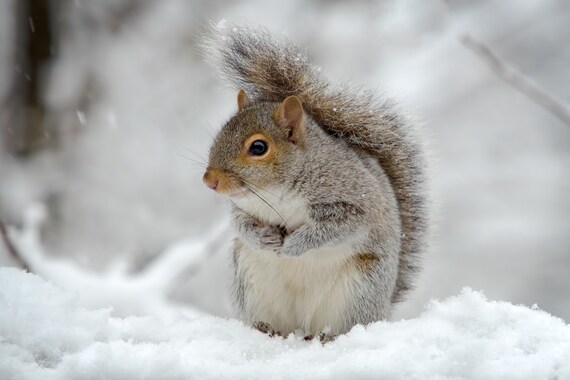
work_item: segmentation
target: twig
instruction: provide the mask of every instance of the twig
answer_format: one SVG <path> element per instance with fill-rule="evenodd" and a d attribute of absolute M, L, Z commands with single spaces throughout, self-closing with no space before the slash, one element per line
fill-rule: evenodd
<path fill-rule="evenodd" d="M 22 269 L 29 271 L 29 267 L 25 261 L 24 261 L 16 248 L 9 237 L 6 227 L 3 221 L 0 218 L 0 234 L 9 253 Z"/>
<path fill-rule="evenodd" d="M 496 74 L 507 83 L 538 105 L 555 116 L 570 127 L 570 110 L 566 105 L 555 98 L 525 77 L 500 59 L 491 48 L 467 34 L 463 34 L 460 38 L 462 44 L 481 58 L 486 61 L 495 74 Z"/>

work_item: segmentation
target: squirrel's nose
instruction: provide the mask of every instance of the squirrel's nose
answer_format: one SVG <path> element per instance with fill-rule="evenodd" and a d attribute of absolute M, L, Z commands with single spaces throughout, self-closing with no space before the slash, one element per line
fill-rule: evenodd
<path fill-rule="evenodd" d="M 216 190 L 218 186 L 219 182 L 218 178 L 212 173 L 208 169 L 203 176 L 203 181 L 207 187 L 208 187 L 213 190 Z"/>

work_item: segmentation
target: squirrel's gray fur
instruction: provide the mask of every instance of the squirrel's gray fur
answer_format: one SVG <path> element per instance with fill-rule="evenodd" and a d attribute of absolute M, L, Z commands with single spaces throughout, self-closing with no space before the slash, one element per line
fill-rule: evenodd
<path fill-rule="evenodd" d="M 389 317 L 392 303 L 398 302 L 412 286 L 413 275 L 420 267 L 420 254 L 425 250 L 428 224 L 424 148 L 413 124 L 396 111 L 391 103 L 363 90 L 331 85 L 297 48 L 285 38 L 275 36 L 260 27 L 236 27 L 218 28 L 204 41 L 209 56 L 226 78 L 252 98 L 253 102 L 238 113 L 218 135 L 210 153 L 210 166 L 249 176 L 242 168 L 231 167 L 229 163 L 234 154 L 227 145 L 235 128 L 247 128 L 253 133 L 260 127 L 272 124 L 271 116 L 280 102 L 291 95 L 298 96 L 308 116 L 307 143 L 310 149 L 303 153 L 292 152 L 286 165 L 280 165 L 278 173 L 280 184 L 288 186 L 304 196 L 310 206 L 309 216 L 317 227 L 305 231 L 307 235 L 288 239 L 282 226 L 259 226 L 253 218 L 237 206 L 233 208 L 234 223 L 242 240 L 236 243 L 236 250 L 244 243 L 255 249 L 278 249 L 282 244 L 285 254 L 297 256 L 311 249 L 339 244 L 350 236 L 354 249 L 360 253 L 357 266 L 368 273 L 359 283 L 360 290 L 355 291 L 351 312 L 345 313 L 343 324 L 334 332 L 344 332 L 357 323 L 365 323 Z M 247 283 L 236 283 L 235 296 L 243 315 Z M 235 261 L 236 279 L 243 275 Z M 256 316 L 241 315 L 245 319 L 255 323 Z M 357 237 L 361 228 L 366 228 L 365 237 Z"/>

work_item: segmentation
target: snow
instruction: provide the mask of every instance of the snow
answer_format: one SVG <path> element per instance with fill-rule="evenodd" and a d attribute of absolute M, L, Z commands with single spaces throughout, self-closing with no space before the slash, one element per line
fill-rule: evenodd
<path fill-rule="evenodd" d="M 481 293 L 465 288 L 459 295 L 440 302 L 433 300 L 418 318 L 393 322 L 378 322 L 367 327 L 357 326 L 331 343 L 308 342 L 294 335 L 284 338 L 270 338 L 234 320 L 195 314 L 182 309 L 173 314 L 164 315 L 160 313 L 144 317 L 112 317 L 109 309 L 87 309 L 80 305 L 78 296 L 36 276 L 13 268 L 0 268 L 0 379 L 145 379 L 230 378 L 235 379 L 270 378 L 335 378 L 446 379 L 570 379 L 570 326 L 541 310 L 488 300 Z"/>
<path fill-rule="evenodd" d="M 79 266 L 71 260 L 63 258 L 55 259 L 46 255 L 40 236 L 42 227 L 48 217 L 45 204 L 34 204 L 25 210 L 24 224 L 19 230 L 10 226 L 8 230 L 9 238 L 29 268 L 34 268 L 35 273 L 66 289 L 72 289 L 78 295 L 83 306 L 100 307 L 112 306 L 114 316 L 148 315 L 159 309 L 164 314 L 172 311 L 174 304 L 170 296 L 186 276 L 206 261 L 208 255 L 221 255 L 230 251 L 230 241 L 222 239 L 229 234 L 229 226 L 224 222 L 199 241 L 186 239 L 172 243 L 151 263 L 140 272 L 132 273 L 127 272 L 128 265 L 123 261 L 118 261 L 105 272 L 99 272 Z M 219 303 L 223 295 L 218 295 L 215 302 Z M 225 285 L 224 280 L 219 282 Z"/>

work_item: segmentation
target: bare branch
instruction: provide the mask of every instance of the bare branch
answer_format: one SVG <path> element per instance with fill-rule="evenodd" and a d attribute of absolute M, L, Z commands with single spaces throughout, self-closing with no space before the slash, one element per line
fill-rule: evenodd
<path fill-rule="evenodd" d="M 501 60 L 491 48 L 467 34 L 465 34 L 459 37 L 462 44 L 481 58 L 486 61 L 495 74 L 496 74 L 507 83 L 531 100 L 556 117 L 570 127 L 570 109 L 566 105 L 555 98 L 542 89 L 537 85 L 518 72 L 513 68 Z"/>
<path fill-rule="evenodd" d="M 12 257 L 18 264 L 21 268 L 27 271 L 29 270 L 29 267 L 20 254 L 10 239 L 4 222 L 0 218 L 0 235 L 1 235 L 7 250 Z"/>

